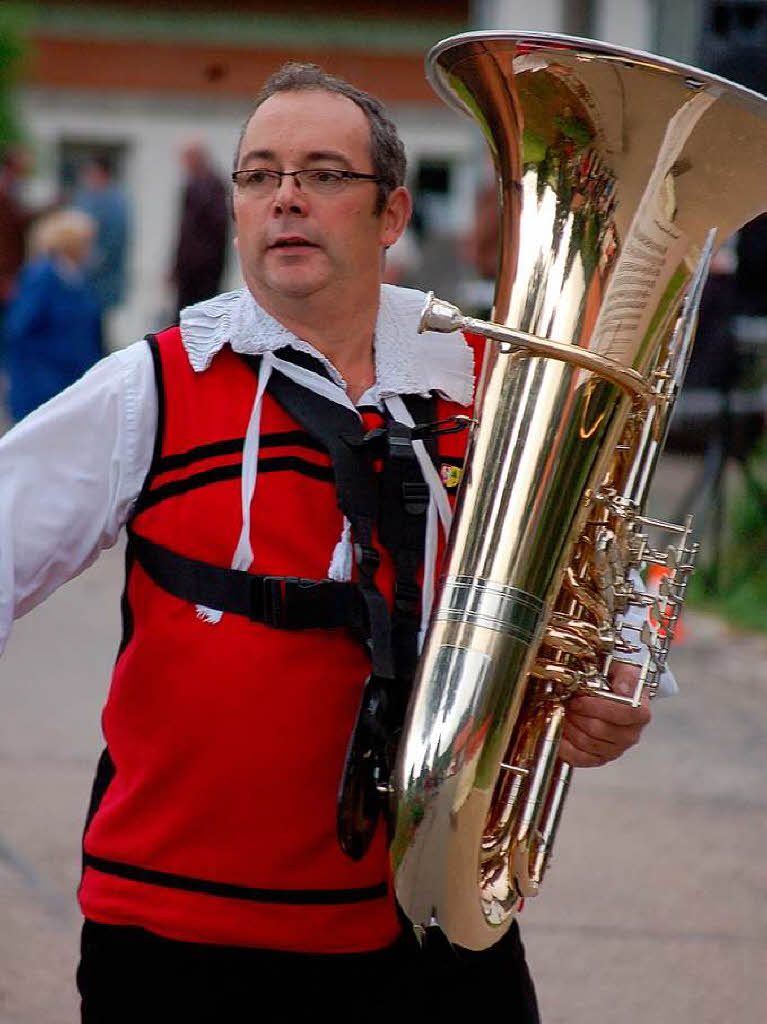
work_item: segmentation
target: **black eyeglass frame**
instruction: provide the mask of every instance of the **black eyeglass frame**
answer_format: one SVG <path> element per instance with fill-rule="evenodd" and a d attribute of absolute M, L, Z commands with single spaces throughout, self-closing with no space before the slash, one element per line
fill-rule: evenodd
<path fill-rule="evenodd" d="M 343 181 L 360 180 L 382 183 L 383 179 L 377 175 L 335 168 L 305 168 L 289 172 L 275 170 L 267 168 L 245 168 L 231 173 L 231 181 L 238 186 L 238 176 L 258 172 L 266 174 L 268 178 L 276 179 L 276 189 L 280 188 L 284 177 L 296 177 L 298 187 L 302 188 L 299 176 L 309 173 L 317 173 L 328 172 L 339 176 Z"/>

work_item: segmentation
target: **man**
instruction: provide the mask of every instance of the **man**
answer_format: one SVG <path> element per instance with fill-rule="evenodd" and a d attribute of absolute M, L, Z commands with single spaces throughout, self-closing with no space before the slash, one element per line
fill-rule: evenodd
<path fill-rule="evenodd" d="M 213 296 L 219 291 L 225 266 L 229 239 L 229 210 L 225 186 L 212 167 L 204 146 L 198 142 L 190 142 L 182 148 L 181 158 L 185 176 L 174 262 L 171 276 L 175 285 L 178 310 Z"/>
<path fill-rule="evenodd" d="M 323 1010 L 343 1019 L 418 1018 L 427 1010 L 460 1017 L 499 985 L 510 1020 L 537 1021 L 535 999 L 516 927 L 487 953 L 454 952 L 434 933 L 421 948 L 399 918 L 387 879 L 386 829 L 380 820 L 371 843 L 349 858 L 336 840 L 336 794 L 365 679 L 372 669 L 395 687 L 411 671 L 422 609 L 415 595 L 430 511 L 444 495 L 436 473 L 422 475 L 406 420 L 428 424 L 471 406 L 474 355 L 461 337 L 416 335 L 421 294 L 381 287 L 385 251 L 404 231 L 410 212 L 403 147 L 378 101 L 312 66 L 288 65 L 267 82 L 241 135 L 234 177 L 236 241 L 246 288 L 197 305 L 183 313 L 180 327 L 109 358 L 46 412 L 22 422 L 0 448 L 10 535 L 18 524 L 17 548 L 4 551 L 0 595 L 0 629 L 90 562 L 129 523 L 123 638 L 103 722 L 106 740 L 86 825 L 80 902 L 86 918 L 79 978 L 85 1020 L 239 1020 L 258 1014 L 293 1020 Z M 596 765 L 618 756 L 636 741 L 650 713 L 580 697 L 572 701 L 563 753 L 575 765 Z M 454 434 L 430 439 L 431 456 L 459 463 L 464 439 Z M 48 479 L 49 500 L 28 497 L 32 475 Z M 70 445 L 84 428 L 99 436 L 78 447 L 73 471 Z"/>
<path fill-rule="evenodd" d="M 74 207 L 90 215 L 97 223 L 97 233 L 87 267 L 88 279 L 98 299 L 102 312 L 102 325 L 106 351 L 110 351 L 108 321 L 111 313 L 124 301 L 126 290 L 126 266 L 130 235 L 130 205 L 125 189 L 116 181 L 112 161 L 107 156 L 97 156 L 83 167 L 72 202 Z"/>

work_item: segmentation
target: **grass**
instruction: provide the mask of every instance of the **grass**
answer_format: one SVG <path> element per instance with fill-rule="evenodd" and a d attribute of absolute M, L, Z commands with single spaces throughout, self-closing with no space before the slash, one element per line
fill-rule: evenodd
<path fill-rule="evenodd" d="M 731 498 L 727 521 L 727 534 L 719 579 L 711 566 L 702 561 L 689 587 L 689 605 L 713 612 L 735 625 L 748 629 L 767 632 L 767 508 L 767 438 L 749 459 L 748 468 L 753 484 L 749 487 L 744 480 L 739 492 Z"/>

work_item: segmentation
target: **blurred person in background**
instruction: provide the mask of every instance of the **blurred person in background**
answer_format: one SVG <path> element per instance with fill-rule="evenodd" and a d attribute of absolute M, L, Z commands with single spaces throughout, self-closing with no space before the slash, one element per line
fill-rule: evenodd
<path fill-rule="evenodd" d="M 7 309 L 5 328 L 7 346 L 6 361 L 10 387 L 9 404 L 13 418 L 19 420 L 75 381 L 100 358 L 102 350 L 100 304 L 88 281 L 85 270 L 96 232 L 95 221 L 81 210 L 67 209 L 44 216 L 33 229 L 30 242 L 31 258 L 21 271 L 15 293 Z"/>
<path fill-rule="evenodd" d="M 126 191 L 115 179 L 112 163 L 106 156 L 99 156 L 88 162 L 81 170 L 71 206 L 88 214 L 96 224 L 96 234 L 85 269 L 88 280 L 99 302 L 102 313 L 102 340 L 105 350 L 110 348 L 109 316 L 125 299 L 127 276 L 127 255 L 130 233 L 130 207 Z"/>
<path fill-rule="evenodd" d="M 477 186 L 474 202 L 474 218 L 471 230 L 463 240 L 462 251 L 465 261 L 473 273 L 462 284 L 462 305 L 467 314 L 483 319 L 490 319 L 493 301 L 497 271 L 498 237 L 498 185 L 494 180 L 484 180 Z"/>
<path fill-rule="evenodd" d="M 518 1024 L 538 1024 L 536 1002 L 516 922 L 495 946 L 478 953 L 454 948 L 432 927 L 421 944 L 398 912 L 390 875 L 386 825 L 375 806 L 363 848 L 342 849 L 338 831 L 353 832 L 354 807 L 336 800 L 347 755 L 369 786 L 364 725 L 396 730 L 397 723 L 376 718 L 376 693 L 403 709 L 431 602 L 467 435 L 439 432 L 430 451 L 415 446 L 412 427 L 471 412 L 479 342 L 467 336 L 417 333 L 424 294 L 382 283 L 385 253 L 406 229 L 411 209 L 404 148 L 380 101 L 312 65 L 286 65 L 263 86 L 240 137 L 232 180 L 236 240 L 245 286 L 184 309 L 180 324 L 109 356 L 66 393 L 13 429 L 0 443 L 0 648 L 13 621 L 86 567 L 128 527 L 122 641 L 103 718 L 106 747 L 99 763 L 83 838 L 83 875 L 78 893 L 84 922 L 78 978 L 84 1022 L 225 1022 L 318 1015 L 369 1020 L 471 1019 L 486 990 L 503 985 L 503 1011 Z M 561 755 L 573 765 L 594 766 L 614 760 L 638 740 L 651 712 L 580 695 L 569 702 Z"/>
<path fill-rule="evenodd" d="M 3 325 L 7 308 L 13 296 L 18 273 L 23 263 L 25 254 L 26 234 L 30 218 L 22 203 L 19 195 L 21 182 L 27 168 L 27 162 L 24 152 L 17 147 L 9 147 L 0 153 L 0 365 L 4 348 Z"/>
<path fill-rule="evenodd" d="M 383 282 L 387 284 L 399 285 L 405 287 L 414 285 L 416 277 L 421 267 L 421 250 L 416 236 L 412 228 L 407 228 L 396 242 L 387 250 L 383 275 Z"/>
<path fill-rule="evenodd" d="M 223 182 L 211 165 L 207 151 L 200 142 L 191 142 L 182 147 L 181 158 L 186 177 L 182 195 L 178 234 L 171 277 L 176 289 L 176 311 L 216 295 L 220 288 L 228 251 L 230 212 L 227 190 Z"/>

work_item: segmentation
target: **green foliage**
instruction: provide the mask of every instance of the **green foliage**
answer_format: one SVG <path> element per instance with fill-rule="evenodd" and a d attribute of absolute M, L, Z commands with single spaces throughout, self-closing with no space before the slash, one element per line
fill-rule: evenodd
<path fill-rule="evenodd" d="M 13 99 L 13 88 L 20 74 L 26 54 L 25 33 L 27 14 L 22 7 L 12 4 L 0 4 L 0 147 L 20 141 L 22 134 L 15 111 Z"/>
<path fill-rule="evenodd" d="M 690 603 L 707 609 L 744 628 L 767 631 L 767 512 L 764 507 L 767 500 L 767 439 L 763 439 L 761 445 L 750 457 L 747 468 L 751 478 L 750 485 L 744 478 L 737 494 L 731 498 L 728 513 L 728 535 L 725 545 L 721 576 L 715 589 L 711 587 L 711 579 L 704 560 L 702 568 L 694 575 L 690 590 Z"/>

